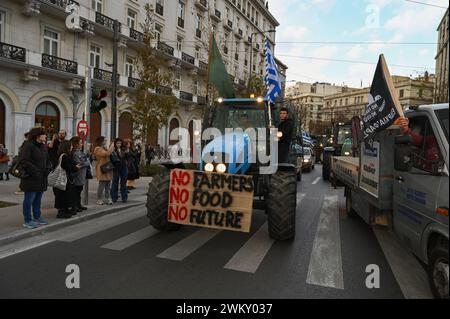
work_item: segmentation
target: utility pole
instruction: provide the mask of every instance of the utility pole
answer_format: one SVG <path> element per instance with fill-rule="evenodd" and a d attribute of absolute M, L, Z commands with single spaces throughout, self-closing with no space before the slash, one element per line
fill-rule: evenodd
<path fill-rule="evenodd" d="M 91 67 L 87 66 L 85 70 L 85 93 L 84 116 L 84 120 L 88 123 L 89 131 L 91 128 L 90 113 L 91 91 Z M 83 189 L 83 203 L 86 207 L 88 205 L 89 183 L 89 181 L 87 178 L 85 185 Z M 84 145 L 84 151 L 88 156 L 89 152 L 88 146 L 90 143 L 90 134 L 88 131 Z"/>
<path fill-rule="evenodd" d="M 111 140 L 115 138 L 117 133 L 117 88 L 118 66 L 118 44 L 119 40 L 120 24 L 118 20 L 114 20 L 114 25 L 113 54 L 113 58 L 112 91 L 112 95 L 111 99 L 112 103 L 111 108 Z"/>

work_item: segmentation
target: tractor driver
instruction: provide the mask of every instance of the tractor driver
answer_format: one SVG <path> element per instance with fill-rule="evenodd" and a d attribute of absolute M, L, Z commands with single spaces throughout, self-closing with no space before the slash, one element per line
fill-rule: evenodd
<path fill-rule="evenodd" d="M 239 122 L 239 127 L 245 130 L 251 127 L 252 126 L 249 120 L 249 117 L 247 113 L 243 113 L 240 115 Z"/>
<path fill-rule="evenodd" d="M 278 131 L 283 135 L 279 138 L 278 147 L 278 159 L 279 163 L 287 163 L 293 134 L 294 126 L 293 120 L 288 117 L 288 108 L 281 108 L 280 113 L 280 123 L 278 127 Z"/>

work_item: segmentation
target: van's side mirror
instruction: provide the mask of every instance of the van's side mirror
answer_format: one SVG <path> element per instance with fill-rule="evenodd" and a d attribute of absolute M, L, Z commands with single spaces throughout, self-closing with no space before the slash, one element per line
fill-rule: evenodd
<path fill-rule="evenodd" d="M 413 147 L 408 146 L 401 143 L 400 146 L 395 148 L 395 161 L 394 166 L 395 170 L 404 172 L 408 172 L 412 169 L 413 163 Z"/>
<path fill-rule="evenodd" d="M 408 145 L 412 144 L 412 137 L 409 135 L 397 135 L 399 136 L 395 136 L 394 143 L 397 145 Z"/>

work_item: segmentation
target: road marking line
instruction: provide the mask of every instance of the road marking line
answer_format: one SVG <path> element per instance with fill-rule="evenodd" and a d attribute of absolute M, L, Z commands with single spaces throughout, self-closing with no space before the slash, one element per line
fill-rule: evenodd
<path fill-rule="evenodd" d="M 223 268 L 227 269 L 251 273 L 255 273 L 273 244 L 275 242 L 269 237 L 268 228 L 268 224 L 266 221 L 259 229 L 242 247 L 227 263 Z"/>
<path fill-rule="evenodd" d="M 187 257 L 205 244 L 210 240 L 221 232 L 220 230 L 206 229 L 200 229 L 188 237 L 180 241 L 158 255 L 156 257 L 178 261 L 181 261 Z"/>
<path fill-rule="evenodd" d="M 317 177 L 312 183 L 312 185 L 316 185 L 321 179 L 321 177 Z"/>
<path fill-rule="evenodd" d="M 31 250 L 38 247 L 43 246 L 52 242 L 54 241 L 52 240 L 46 240 L 48 241 L 44 241 L 31 244 L 30 245 L 18 248 L 14 248 L 8 249 L 4 251 L 0 252 L 0 259 L 1 259 L 17 254 L 30 250 Z"/>
<path fill-rule="evenodd" d="M 64 242 L 72 242 L 105 230 L 140 218 L 146 215 L 145 210 L 139 209 L 134 209 L 126 212 L 122 211 L 109 215 L 98 218 L 79 224 L 74 225 L 67 228 L 57 239 Z"/>
<path fill-rule="evenodd" d="M 430 289 L 428 279 L 428 275 L 414 255 L 404 248 L 390 231 L 377 227 L 373 227 L 374 232 L 382 250 L 397 281 L 403 294 L 406 299 L 433 299 L 433 295 Z"/>
<path fill-rule="evenodd" d="M 151 226 L 149 226 L 135 232 L 111 242 L 100 247 L 103 248 L 112 250 L 121 251 L 138 243 L 158 233 L 156 229 Z"/>
<path fill-rule="evenodd" d="M 306 282 L 309 284 L 339 289 L 344 289 L 344 285 L 342 265 L 341 246 L 339 222 L 338 203 L 338 196 L 325 196 L 320 214 L 318 227 L 316 233 L 310 260 Z"/>

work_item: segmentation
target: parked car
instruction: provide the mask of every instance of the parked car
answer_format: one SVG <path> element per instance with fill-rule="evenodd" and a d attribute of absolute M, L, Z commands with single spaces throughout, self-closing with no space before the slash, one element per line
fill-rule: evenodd
<path fill-rule="evenodd" d="M 302 166 L 302 170 L 307 170 L 305 171 L 311 172 L 315 167 L 315 165 L 316 161 L 314 152 L 308 147 L 303 147 L 303 155 Z"/>

